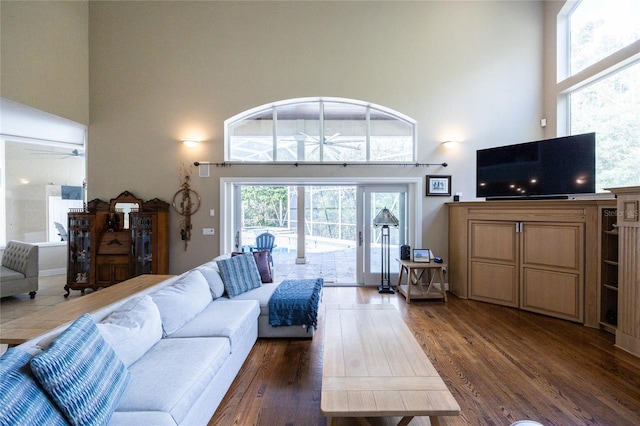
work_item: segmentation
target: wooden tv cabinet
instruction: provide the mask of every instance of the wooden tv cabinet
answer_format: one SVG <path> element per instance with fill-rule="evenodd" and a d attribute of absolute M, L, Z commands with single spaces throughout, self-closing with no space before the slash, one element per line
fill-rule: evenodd
<path fill-rule="evenodd" d="M 593 327 L 600 327 L 599 303 L 601 221 L 602 209 L 617 205 L 614 199 L 593 200 L 553 200 L 462 202 L 447 203 L 449 210 L 449 290 L 461 297 L 518 308 L 581 323 Z"/>

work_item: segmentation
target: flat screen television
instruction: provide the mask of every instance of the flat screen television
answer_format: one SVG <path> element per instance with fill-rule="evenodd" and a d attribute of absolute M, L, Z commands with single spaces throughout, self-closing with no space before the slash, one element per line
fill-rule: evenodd
<path fill-rule="evenodd" d="M 595 132 L 577 135 L 477 150 L 477 178 L 476 197 L 491 199 L 553 198 L 566 198 L 572 194 L 595 193 Z"/>

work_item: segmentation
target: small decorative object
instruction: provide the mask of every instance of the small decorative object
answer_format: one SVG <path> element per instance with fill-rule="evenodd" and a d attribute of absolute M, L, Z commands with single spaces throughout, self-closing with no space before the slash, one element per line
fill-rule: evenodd
<path fill-rule="evenodd" d="M 431 253 L 429 249 L 414 249 L 413 252 L 413 261 L 417 263 L 430 263 Z"/>
<path fill-rule="evenodd" d="M 187 250 L 188 242 L 190 241 L 192 228 L 191 219 L 192 214 L 196 213 L 200 207 L 201 202 L 200 197 L 195 191 L 190 188 L 190 184 L 192 171 L 191 167 L 187 168 L 182 163 L 179 170 L 181 175 L 181 189 L 177 191 L 173 198 L 172 206 L 177 213 L 184 217 L 180 222 L 180 230 L 181 238 L 185 243 L 185 251 Z"/>
<path fill-rule="evenodd" d="M 426 181 L 427 185 L 426 194 L 428 196 L 451 196 L 451 176 L 426 175 Z"/>
<path fill-rule="evenodd" d="M 410 257 L 411 249 L 409 245 L 402 245 L 400 248 L 400 259 L 403 260 L 410 260 Z"/>

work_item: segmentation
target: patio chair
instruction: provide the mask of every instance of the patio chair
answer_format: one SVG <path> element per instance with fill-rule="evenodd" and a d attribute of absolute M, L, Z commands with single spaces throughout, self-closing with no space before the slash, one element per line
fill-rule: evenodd
<path fill-rule="evenodd" d="M 269 232 L 265 232 L 257 236 L 254 246 L 252 247 L 252 251 L 256 251 L 269 250 L 269 262 L 273 267 L 272 251 L 275 245 L 275 236 Z"/>

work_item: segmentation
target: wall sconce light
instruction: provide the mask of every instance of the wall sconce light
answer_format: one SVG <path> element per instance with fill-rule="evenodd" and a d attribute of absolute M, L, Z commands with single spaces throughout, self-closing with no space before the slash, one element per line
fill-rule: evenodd
<path fill-rule="evenodd" d="M 457 140 L 448 140 L 441 143 L 445 146 L 445 147 L 450 148 L 455 146 L 461 142 Z"/>
<path fill-rule="evenodd" d="M 182 140 L 182 143 L 188 147 L 191 148 L 196 147 L 199 143 L 199 141 L 195 140 Z"/>

